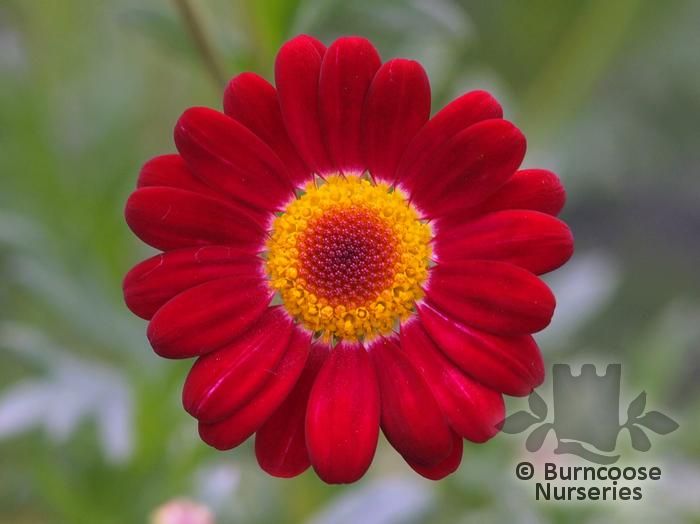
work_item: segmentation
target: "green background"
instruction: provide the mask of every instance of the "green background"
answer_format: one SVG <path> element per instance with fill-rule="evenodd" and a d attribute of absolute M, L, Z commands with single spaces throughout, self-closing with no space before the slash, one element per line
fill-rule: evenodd
<path fill-rule="evenodd" d="M 660 464 L 664 480 L 646 485 L 642 502 L 622 504 L 535 504 L 533 484 L 515 480 L 513 469 L 518 460 L 544 460 L 556 444 L 550 437 L 536 457 L 524 451 L 525 436 L 500 435 L 486 445 L 467 445 L 461 470 L 438 484 L 417 477 L 383 441 L 367 477 L 351 487 L 324 486 L 311 472 L 293 480 L 272 479 L 258 469 L 249 443 L 227 454 L 213 451 L 197 440 L 195 424 L 180 407 L 179 392 L 188 364 L 158 360 L 147 346 L 144 323 L 127 312 L 119 288 L 125 271 L 150 253 L 126 228 L 121 211 L 143 161 L 157 154 L 173 151 L 172 126 L 182 111 L 193 104 L 220 107 L 221 88 L 190 37 L 177 3 L 168 1 L 2 0 L 0 12 L 0 523 L 146 523 L 155 507 L 181 496 L 208 506 L 220 522 L 402 523 L 407 522 L 700 522 L 700 352 L 700 281 L 698 274 L 700 219 L 700 1 L 598 0 L 589 1 L 335 0 L 191 1 L 224 76 L 251 69 L 270 78 L 276 48 L 289 37 L 304 31 L 328 42 L 341 34 L 360 34 L 373 40 L 384 59 L 400 55 L 421 60 L 431 77 L 434 111 L 462 92 L 479 87 L 492 91 L 529 140 L 526 167 L 547 167 L 559 173 L 570 195 L 563 215 L 577 238 L 577 251 L 571 262 L 548 278 L 560 302 L 552 326 L 539 337 L 547 363 L 622 362 L 622 422 L 627 404 L 645 389 L 648 408 L 664 411 L 680 423 L 680 430 L 665 436 L 650 434 L 653 449 L 645 454 L 629 449 L 629 434 L 621 432 L 622 464 Z M 510 411 L 527 407 L 526 399 L 509 399 Z M 539 391 L 548 400 L 550 380 Z"/>

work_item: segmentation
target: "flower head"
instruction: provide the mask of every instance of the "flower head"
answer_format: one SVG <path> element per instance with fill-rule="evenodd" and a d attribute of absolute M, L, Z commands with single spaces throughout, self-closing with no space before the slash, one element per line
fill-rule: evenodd
<path fill-rule="evenodd" d="M 392 190 L 385 182 L 374 183 L 362 177 L 331 175 L 320 186 L 316 180 L 306 185 L 304 194 L 289 204 L 284 213 L 275 219 L 267 246 L 267 267 L 272 287 L 280 293 L 285 309 L 307 328 L 329 343 L 334 339 L 368 341 L 378 335 L 389 335 L 398 321 L 407 320 L 413 312 L 415 302 L 424 296 L 421 286 L 427 278 L 431 251 L 430 242 L 432 236 L 430 226 L 422 221 L 400 190 Z"/>
<path fill-rule="evenodd" d="M 142 240 L 163 252 L 132 268 L 124 281 L 125 302 L 134 313 L 150 321 L 147 336 L 156 353 L 167 358 L 198 358 L 186 379 L 183 395 L 184 408 L 198 420 L 201 439 L 218 449 L 230 449 L 255 434 L 255 453 L 262 468 L 275 476 L 296 476 L 311 465 L 325 482 L 351 482 L 363 476 L 372 461 L 380 429 L 413 469 L 435 480 L 455 471 L 461 460 L 463 438 L 480 443 L 492 437 L 504 415 L 503 395 L 527 395 L 545 376 L 541 356 L 531 334 L 547 326 L 554 310 L 554 297 L 537 275 L 556 269 L 572 255 L 573 241 L 568 227 L 555 217 L 564 204 L 564 191 L 555 174 L 544 170 L 518 170 L 525 153 L 525 139 L 515 126 L 502 118 L 501 106 L 486 92 L 474 91 L 457 98 L 430 119 L 430 88 L 424 69 L 415 61 L 396 59 L 383 63 L 369 41 L 355 37 L 340 38 L 327 47 L 309 36 L 298 36 L 281 47 L 275 65 L 276 88 L 254 73 L 243 73 L 230 81 L 224 96 L 224 113 L 204 108 L 188 108 L 176 124 L 175 141 L 179 154 L 157 157 L 146 163 L 126 207 L 127 223 Z"/>

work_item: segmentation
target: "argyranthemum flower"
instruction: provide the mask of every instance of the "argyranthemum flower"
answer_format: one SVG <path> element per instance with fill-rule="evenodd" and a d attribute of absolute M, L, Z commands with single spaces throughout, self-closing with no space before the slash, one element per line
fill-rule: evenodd
<path fill-rule="evenodd" d="M 569 228 L 555 217 L 564 204 L 564 192 L 556 175 L 544 170 L 518 170 L 525 153 L 525 139 L 489 94 L 479 90 L 462 95 L 430 118 L 430 87 L 422 66 L 401 58 L 382 63 L 370 41 L 355 37 L 339 38 L 328 47 L 308 36 L 298 36 L 281 47 L 275 63 L 275 87 L 251 72 L 233 78 L 224 94 L 223 113 L 207 108 L 188 108 L 175 125 L 175 143 L 180 154 L 157 157 L 146 163 L 126 207 L 126 221 L 141 240 L 164 252 L 135 266 L 123 282 L 126 301 L 132 312 L 150 321 L 147 335 L 156 353 L 167 358 L 198 358 L 185 381 L 183 407 L 198 420 L 201 439 L 219 449 L 234 448 L 254 434 L 256 456 L 263 470 L 280 477 L 296 476 L 311 465 L 326 483 L 354 482 L 366 472 L 376 451 L 379 429 L 415 471 L 434 480 L 455 471 L 461 460 L 463 439 L 481 443 L 492 437 L 504 415 L 503 395 L 526 395 L 543 380 L 543 361 L 531 334 L 548 325 L 556 301 L 538 275 L 551 271 L 569 259 L 573 246 Z"/>

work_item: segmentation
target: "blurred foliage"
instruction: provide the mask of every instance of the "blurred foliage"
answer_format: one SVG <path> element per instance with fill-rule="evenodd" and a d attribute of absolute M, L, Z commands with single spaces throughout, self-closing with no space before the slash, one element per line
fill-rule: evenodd
<path fill-rule="evenodd" d="M 131 317 L 121 302 L 120 280 L 129 267 L 150 253 L 126 230 L 121 211 L 144 159 L 173 149 L 170 130 L 182 110 L 191 105 L 220 106 L 220 87 L 212 81 L 173 2 L 5 0 L 0 5 L 0 278 L 0 439 L 0 521 L 14 523 L 105 523 L 144 522 L 155 507 L 174 497 L 187 496 L 209 505 L 223 522 L 605 522 L 610 520 L 700 522 L 697 497 L 682 495 L 700 491 L 700 394 L 698 242 L 700 235 L 698 119 L 700 115 L 700 31 L 700 4 L 691 1 L 607 0 L 406 0 L 218 0 L 192 2 L 217 57 L 230 76 L 246 68 L 270 77 L 276 48 L 292 35 L 305 31 L 327 41 L 345 33 L 371 37 L 384 57 L 408 56 L 420 59 L 431 76 L 435 110 L 464 90 L 479 87 L 493 90 L 530 140 L 527 163 L 559 171 L 571 195 L 565 215 L 577 238 L 577 253 L 570 265 L 550 278 L 561 304 L 550 332 L 541 337 L 547 362 L 623 362 L 624 391 L 647 390 L 650 406 L 672 413 L 682 429 L 654 442 L 650 457 L 670 472 L 663 487 L 635 507 L 533 504 L 532 495 L 514 480 L 512 468 L 525 448 L 521 438 L 502 435 L 484 446 L 467 445 L 461 471 L 442 483 L 419 480 L 383 442 L 368 477 L 353 487 L 327 487 L 309 473 L 288 482 L 269 478 L 257 469 L 249 443 L 230 453 L 217 453 L 198 442 L 195 425 L 180 408 L 179 391 L 188 364 L 159 361 L 147 348 L 143 322 Z M 514 399 L 509 406 L 522 408 L 524 399 Z"/>

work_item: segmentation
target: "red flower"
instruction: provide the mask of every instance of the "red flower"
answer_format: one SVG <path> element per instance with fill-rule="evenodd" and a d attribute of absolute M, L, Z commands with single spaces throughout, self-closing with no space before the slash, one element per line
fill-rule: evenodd
<path fill-rule="evenodd" d="M 274 475 L 291 478 L 312 465 L 323 481 L 335 483 L 354 482 L 366 472 L 375 452 L 379 429 L 413 469 L 435 480 L 455 471 L 461 460 L 463 438 L 480 443 L 492 437 L 504 415 L 503 395 L 526 395 L 543 380 L 543 361 L 531 334 L 548 325 L 555 305 L 553 294 L 537 276 L 563 264 L 572 255 L 573 243 L 569 228 L 555 217 L 564 204 L 564 190 L 555 174 L 540 169 L 518 170 L 525 153 L 525 137 L 503 117 L 501 107 L 487 92 L 477 91 L 460 96 L 430 119 L 430 88 L 424 69 L 416 62 L 397 58 L 383 64 L 371 43 L 359 37 L 338 38 L 329 48 L 309 36 L 298 36 L 280 48 L 275 67 L 276 88 L 254 73 L 235 76 L 224 93 L 224 114 L 208 108 L 188 108 L 176 124 L 175 141 L 179 154 L 157 157 L 146 163 L 125 208 L 128 225 L 143 241 L 164 252 L 134 267 L 124 281 L 125 300 L 132 312 L 150 321 L 147 335 L 156 353 L 167 358 L 199 357 L 185 381 L 183 407 L 198 420 L 201 439 L 219 449 L 234 448 L 256 433 L 255 450 L 261 468 Z"/>

